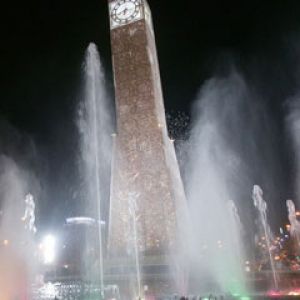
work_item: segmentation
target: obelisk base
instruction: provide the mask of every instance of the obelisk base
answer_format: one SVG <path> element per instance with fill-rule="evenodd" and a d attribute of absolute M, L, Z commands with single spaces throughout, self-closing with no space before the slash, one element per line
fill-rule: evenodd
<path fill-rule="evenodd" d="M 158 297 L 179 293 L 177 285 L 176 275 L 177 273 L 176 268 L 172 263 L 172 258 L 165 256 L 150 256 L 146 257 L 143 257 L 142 262 L 137 266 L 135 260 L 118 258 L 105 261 L 105 285 L 113 285 L 118 287 L 121 299 L 136 299 L 140 297 L 146 299 L 152 299 L 153 296 Z"/>

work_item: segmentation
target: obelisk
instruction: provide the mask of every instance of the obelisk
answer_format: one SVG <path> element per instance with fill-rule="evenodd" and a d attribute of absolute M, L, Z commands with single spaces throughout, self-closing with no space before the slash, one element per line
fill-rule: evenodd
<path fill-rule="evenodd" d="M 132 261 L 132 266 L 140 269 L 143 285 L 149 285 L 146 274 L 148 269 L 154 265 L 161 266 L 170 264 L 169 259 L 178 245 L 181 218 L 185 213 L 185 195 L 174 148 L 173 142 L 168 136 L 162 92 L 158 60 L 151 14 L 147 1 L 143 0 L 110 0 L 109 5 L 112 56 L 115 91 L 117 133 L 114 139 L 114 150 L 113 154 L 108 241 L 108 256 L 110 260 L 124 265 Z"/>

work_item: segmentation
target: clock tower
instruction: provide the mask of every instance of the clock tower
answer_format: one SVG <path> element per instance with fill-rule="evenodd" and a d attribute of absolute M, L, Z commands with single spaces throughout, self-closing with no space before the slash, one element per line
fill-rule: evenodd
<path fill-rule="evenodd" d="M 136 285 L 141 295 L 141 287 L 146 286 L 150 291 L 155 289 L 157 294 L 159 285 L 152 283 L 160 278 L 166 277 L 166 271 L 175 263 L 171 260 L 177 252 L 186 211 L 185 196 L 173 143 L 168 136 L 154 34 L 150 9 L 146 0 L 110 0 L 109 5 L 112 56 L 114 76 L 117 129 L 117 133 L 114 138 L 114 149 L 112 167 L 109 228 L 108 237 L 108 261 L 107 272 L 112 281 L 119 280 L 123 276 L 128 279 L 131 275 L 136 277 Z"/>

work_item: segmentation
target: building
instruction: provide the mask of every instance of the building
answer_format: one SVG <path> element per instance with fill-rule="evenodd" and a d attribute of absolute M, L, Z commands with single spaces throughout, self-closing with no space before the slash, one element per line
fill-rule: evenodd
<path fill-rule="evenodd" d="M 68 218 L 60 234 L 59 241 L 55 246 L 55 261 L 48 266 L 48 272 L 46 272 L 46 279 L 65 281 L 76 280 L 86 282 L 94 282 L 99 283 L 99 263 L 100 258 L 99 233 L 100 226 L 99 222 L 94 219 L 87 217 L 80 216 L 78 217 Z M 104 232 L 103 223 L 101 227 Z"/>

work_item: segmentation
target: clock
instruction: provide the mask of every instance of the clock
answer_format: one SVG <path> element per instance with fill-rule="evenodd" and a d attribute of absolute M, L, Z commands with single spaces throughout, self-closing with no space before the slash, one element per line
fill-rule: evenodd
<path fill-rule="evenodd" d="M 125 25 L 132 22 L 140 19 L 142 14 L 141 9 L 140 0 L 119 0 L 111 2 L 110 8 L 111 22 L 111 27 L 113 28 L 121 25 Z"/>

